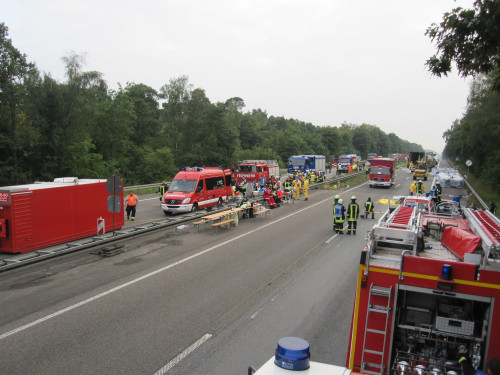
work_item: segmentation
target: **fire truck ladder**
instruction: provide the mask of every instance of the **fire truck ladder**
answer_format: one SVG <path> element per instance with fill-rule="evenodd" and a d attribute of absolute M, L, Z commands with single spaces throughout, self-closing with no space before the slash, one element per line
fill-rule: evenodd
<path fill-rule="evenodd" d="M 391 304 L 392 286 L 388 288 L 377 286 L 371 284 L 370 288 L 367 314 L 365 326 L 361 365 L 361 372 L 369 374 L 378 375 L 383 374 L 385 370 L 384 361 L 388 324 L 391 311 Z M 383 343 L 379 350 L 371 349 L 367 349 L 367 333 L 383 336 Z M 385 314 L 385 326 L 384 330 L 369 328 L 370 321 L 372 321 L 376 318 L 372 314 Z M 365 352 L 380 357 L 380 363 L 366 362 L 365 359 Z M 387 299 L 387 305 L 377 305 L 373 304 L 372 299 L 373 296 L 378 296 Z M 372 342 L 380 342 L 380 340 L 369 340 Z M 374 370 L 378 368 L 378 372 Z"/>
<path fill-rule="evenodd" d="M 465 208 L 464 210 L 466 215 L 470 222 L 472 231 L 482 239 L 482 246 L 485 252 L 486 261 L 491 253 L 495 258 L 498 254 L 498 250 L 500 250 L 500 220 L 488 211 L 478 211 Z"/>

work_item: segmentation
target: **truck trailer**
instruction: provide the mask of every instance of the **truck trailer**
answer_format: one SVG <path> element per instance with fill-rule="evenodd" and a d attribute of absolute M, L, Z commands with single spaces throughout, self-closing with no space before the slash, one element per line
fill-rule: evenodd
<path fill-rule="evenodd" d="M 425 153 L 423 152 L 409 152 L 407 162 L 407 167 L 412 167 L 411 169 L 412 173 L 414 169 L 418 166 L 419 162 L 421 163 L 425 163 Z"/>
<path fill-rule="evenodd" d="M 117 194 L 113 196 L 108 193 L 106 185 L 107 180 L 91 179 L 79 179 L 75 177 L 56 178 L 53 182 L 39 182 L 31 184 L 12 186 L 0 187 L 0 251 L 8 253 L 26 253 L 70 241 L 98 234 L 98 219 L 106 232 L 121 228 L 124 224 L 123 203 L 123 189 Z"/>
<path fill-rule="evenodd" d="M 290 175 L 296 172 L 316 171 L 320 172 L 324 172 L 326 169 L 326 157 L 323 155 L 298 155 L 294 156 L 290 156 L 288 162 L 288 166 L 287 170 Z"/>

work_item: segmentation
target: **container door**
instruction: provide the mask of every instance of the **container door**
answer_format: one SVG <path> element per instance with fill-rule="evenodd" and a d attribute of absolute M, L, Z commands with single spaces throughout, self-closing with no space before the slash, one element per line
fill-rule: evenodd
<path fill-rule="evenodd" d="M 7 238 L 8 236 L 8 231 L 7 220 L 5 219 L 0 219 L 0 238 Z"/>

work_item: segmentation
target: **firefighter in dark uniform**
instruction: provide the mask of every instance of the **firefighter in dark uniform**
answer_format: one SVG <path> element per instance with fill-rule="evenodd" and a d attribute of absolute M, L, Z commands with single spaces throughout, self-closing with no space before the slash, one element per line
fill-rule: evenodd
<path fill-rule="evenodd" d="M 440 183 L 439 180 L 436 184 L 436 202 L 439 203 L 441 202 L 442 192 L 442 188 Z"/>
<path fill-rule="evenodd" d="M 160 196 L 160 202 L 164 194 L 168 191 L 168 187 L 167 182 L 163 181 L 161 185 L 159 186 L 158 193 Z"/>
<path fill-rule="evenodd" d="M 359 217 L 359 206 L 356 202 L 356 197 L 352 195 L 351 199 L 351 203 L 350 203 L 347 208 L 348 230 L 348 235 L 352 235 L 350 234 L 356 235 L 357 224 L 357 220 Z"/>
<path fill-rule="evenodd" d="M 365 218 L 368 219 L 368 216 L 370 212 L 372 215 L 372 219 L 374 219 L 374 204 L 371 200 L 371 197 L 368 197 L 368 198 L 364 205 L 365 211 Z"/>
<path fill-rule="evenodd" d="M 419 180 L 417 183 L 416 188 L 416 195 L 419 196 L 425 193 L 425 186 L 422 181 Z"/>
<path fill-rule="evenodd" d="M 345 208 L 343 204 L 343 200 L 342 199 L 338 199 L 338 200 L 334 205 L 333 211 L 334 217 L 334 226 L 333 228 L 335 232 L 339 234 L 343 234 L 343 226 L 345 219 Z"/>

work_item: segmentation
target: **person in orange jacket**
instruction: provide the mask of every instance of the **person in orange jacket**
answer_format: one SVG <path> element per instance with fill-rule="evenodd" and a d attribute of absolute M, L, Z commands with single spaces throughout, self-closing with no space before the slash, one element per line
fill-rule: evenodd
<path fill-rule="evenodd" d="M 129 194 L 125 199 L 126 203 L 127 207 L 126 205 L 127 220 L 131 219 L 133 221 L 135 220 L 136 208 L 138 203 L 138 199 L 136 195 L 131 190 Z"/>

